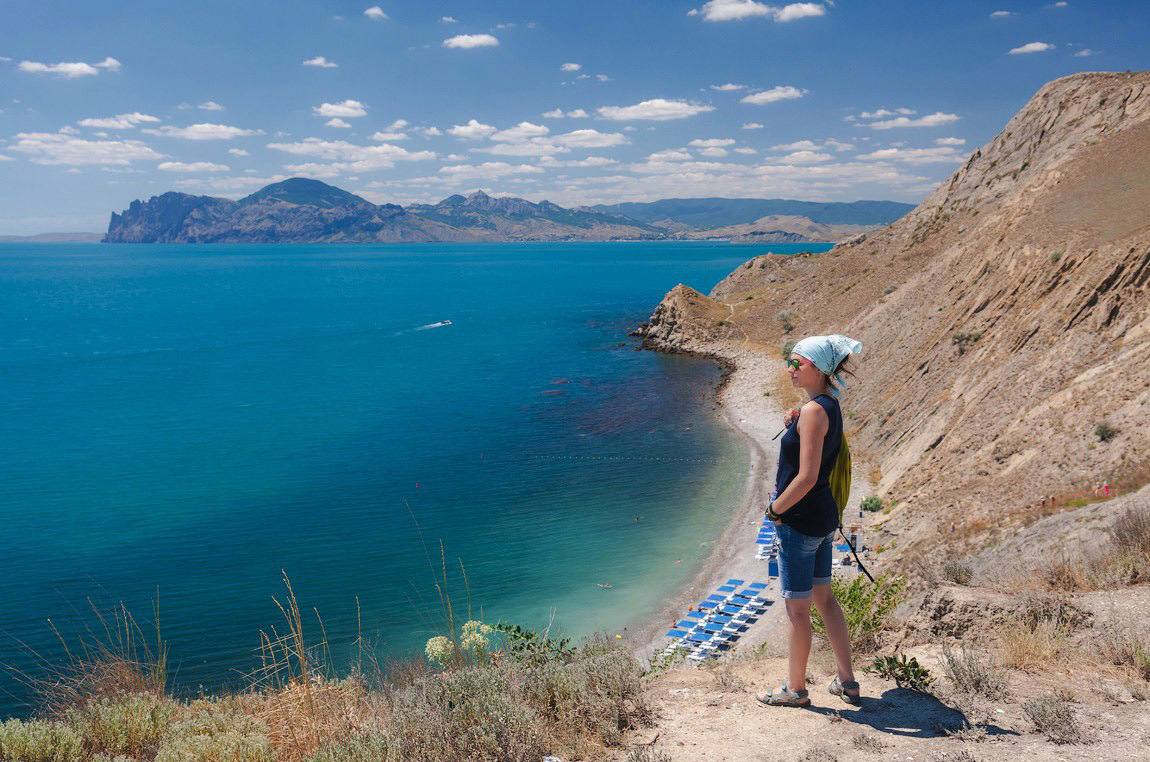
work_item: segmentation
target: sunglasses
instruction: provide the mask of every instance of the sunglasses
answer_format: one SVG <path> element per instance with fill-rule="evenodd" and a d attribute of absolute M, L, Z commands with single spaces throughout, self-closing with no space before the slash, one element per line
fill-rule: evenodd
<path fill-rule="evenodd" d="M 786 365 L 788 371 L 792 369 L 797 370 L 801 368 L 802 364 L 800 360 L 796 358 L 792 358 L 785 361 Z"/>

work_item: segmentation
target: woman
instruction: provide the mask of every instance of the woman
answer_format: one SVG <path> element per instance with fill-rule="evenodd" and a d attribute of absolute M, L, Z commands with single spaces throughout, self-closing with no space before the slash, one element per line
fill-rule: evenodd
<path fill-rule="evenodd" d="M 839 523 L 839 511 L 828 482 L 841 446 L 843 425 L 838 399 L 843 391 L 842 375 L 849 356 L 862 350 L 862 344 L 842 335 L 808 337 L 797 343 L 787 364 L 792 386 L 803 389 L 810 399 L 799 411 L 791 411 L 784 419 L 787 429 L 781 442 L 774 500 L 769 505 L 767 514 L 778 529 L 780 582 L 789 623 L 788 676 L 778 689 L 755 696 L 761 704 L 775 706 L 807 706 L 811 703 L 806 688 L 806 673 L 812 638 L 810 614 L 812 602 L 822 617 L 835 659 L 837 673 L 827 689 L 851 705 L 859 703 L 860 691 L 853 672 L 848 631 L 843 613 L 830 588 L 833 539 Z"/>

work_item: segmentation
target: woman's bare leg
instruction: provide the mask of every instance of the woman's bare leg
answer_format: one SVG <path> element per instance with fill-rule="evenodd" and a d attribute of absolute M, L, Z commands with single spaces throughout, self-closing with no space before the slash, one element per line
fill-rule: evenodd
<path fill-rule="evenodd" d="M 855 680 L 851 658 L 851 652 L 848 629 L 842 609 L 834 595 L 829 584 L 815 584 L 812 596 L 813 602 L 823 620 L 836 664 L 836 669 L 840 682 Z"/>
<path fill-rule="evenodd" d="M 812 599 L 785 599 L 785 606 L 789 621 L 788 640 L 788 688 L 793 691 L 805 690 L 807 665 L 811 648 L 812 634 L 810 618 Z"/>

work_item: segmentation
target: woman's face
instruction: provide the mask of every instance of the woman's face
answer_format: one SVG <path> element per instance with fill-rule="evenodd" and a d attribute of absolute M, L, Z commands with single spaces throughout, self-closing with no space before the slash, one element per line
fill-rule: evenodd
<path fill-rule="evenodd" d="M 792 361 L 788 367 L 788 372 L 791 379 L 792 387 L 807 388 L 817 385 L 821 379 L 821 371 L 807 358 L 794 353 L 791 358 Z M 797 361 L 798 367 L 794 367 Z"/>

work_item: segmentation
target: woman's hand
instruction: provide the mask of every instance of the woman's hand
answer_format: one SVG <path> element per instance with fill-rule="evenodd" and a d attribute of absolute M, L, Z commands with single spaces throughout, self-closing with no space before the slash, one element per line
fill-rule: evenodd
<path fill-rule="evenodd" d="M 791 409 L 784 414 L 783 418 L 784 426 L 789 427 L 798 415 L 799 413 L 799 409 Z"/>

